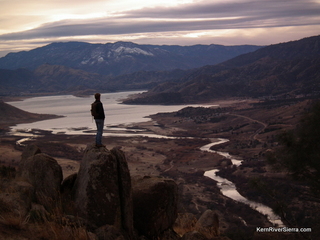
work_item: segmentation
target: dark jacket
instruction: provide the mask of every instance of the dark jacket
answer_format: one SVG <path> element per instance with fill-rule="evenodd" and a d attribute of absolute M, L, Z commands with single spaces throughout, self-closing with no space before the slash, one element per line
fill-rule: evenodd
<path fill-rule="evenodd" d="M 94 119 L 105 119 L 105 115 L 103 105 L 101 102 L 102 101 L 97 100 L 92 104 L 92 107 L 91 111 L 95 113 L 94 115 Z"/>

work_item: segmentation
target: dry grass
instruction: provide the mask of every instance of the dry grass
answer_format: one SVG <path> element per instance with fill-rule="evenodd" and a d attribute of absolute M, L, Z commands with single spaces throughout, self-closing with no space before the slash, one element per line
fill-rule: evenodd
<path fill-rule="evenodd" d="M 54 222 L 48 222 L 44 224 L 43 223 L 42 229 L 45 230 L 40 232 L 42 233 L 39 233 L 39 239 L 44 238 L 62 240 L 88 240 L 93 239 L 84 227 L 79 227 L 77 228 L 73 226 L 64 226 Z"/>
<path fill-rule="evenodd" d="M 25 217 L 20 214 L 20 212 L 16 211 L 12 212 L 14 213 L 8 213 L 4 215 L 0 215 L 0 224 L 1 224 L 6 227 L 14 229 L 21 230 L 29 221 L 29 215 Z"/>
<path fill-rule="evenodd" d="M 23 238 L 38 240 L 36 239 L 65 240 L 91 240 L 95 239 L 94 235 L 88 232 L 85 227 L 80 224 L 75 223 L 67 220 L 60 216 L 47 215 L 40 210 L 31 210 L 29 214 L 25 217 L 20 216 L 19 214 L 15 214 L 9 213 L 5 215 L 0 216 L 0 239 L 6 239 L 6 235 L 2 235 L 2 232 L 6 232 L 8 235 L 17 237 L 17 239 Z"/>

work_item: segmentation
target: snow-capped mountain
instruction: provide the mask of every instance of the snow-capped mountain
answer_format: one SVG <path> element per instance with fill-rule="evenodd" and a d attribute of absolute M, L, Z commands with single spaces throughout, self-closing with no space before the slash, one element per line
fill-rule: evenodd
<path fill-rule="evenodd" d="M 102 44 L 93 44 L 82 42 L 63 42 L 58 43 L 54 43 L 28 51 L 24 51 L 15 53 L 10 53 L 0 59 L 0 69 L 11 69 L 26 68 L 32 71 L 43 64 L 59 65 L 87 71 L 104 75 L 115 76 L 141 71 L 153 71 L 179 69 L 189 69 L 209 65 L 216 64 L 232 58 L 241 54 L 254 51 L 260 48 L 260 46 L 249 46 L 251 45 L 237 46 L 207 45 L 181 46 L 155 45 L 140 45 L 129 42 L 121 42 Z"/>

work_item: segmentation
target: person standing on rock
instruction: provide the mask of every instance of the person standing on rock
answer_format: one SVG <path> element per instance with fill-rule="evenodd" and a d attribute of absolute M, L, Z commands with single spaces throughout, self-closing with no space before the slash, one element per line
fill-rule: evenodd
<path fill-rule="evenodd" d="M 94 96 L 95 98 L 95 102 L 91 104 L 91 114 L 94 118 L 97 127 L 96 140 L 96 146 L 99 147 L 104 147 L 104 145 L 102 145 L 102 138 L 104 123 L 105 115 L 103 105 L 101 101 L 100 100 L 101 95 L 100 93 L 96 93 Z"/>

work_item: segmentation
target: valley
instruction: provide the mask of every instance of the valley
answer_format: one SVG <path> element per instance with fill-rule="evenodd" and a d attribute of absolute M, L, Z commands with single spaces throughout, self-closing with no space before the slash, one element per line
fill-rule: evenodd
<path fill-rule="evenodd" d="M 219 108 L 185 108 L 176 112 L 151 115 L 152 121 L 131 125 L 130 128 L 141 129 L 143 132 L 175 137 L 175 139 L 168 139 L 141 137 L 105 137 L 104 141 L 108 149 L 119 147 L 125 152 L 132 176 L 160 176 L 173 179 L 178 183 L 180 193 L 179 212 L 181 216 L 186 213 L 191 213 L 198 217 L 207 209 L 215 210 L 219 217 L 221 232 L 232 239 L 239 239 L 250 236 L 256 239 L 269 234 L 256 232 L 256 227 L 272 226 L 266 217 L 258 213 L 246 205 L 234 201 L 222 195 L 213 180 L 203 176 L 204 172 L 216 168 L 220 169 L 220 175 L 235 182 L 239 192 L 250 199 L 262 202 L 268 206 L 273 207 L 280 202 L 280 198 L 284 192 L 276 193 L 266 197 L 265 190 L 269 188 L 281 189 L 285 188 L 293 190 L 286 192 L 290 219 L 282 219 L 288 227 L 293 221 L 301 227 L 311 227 L 316 232 L 316 222 L 296 222 L 301 214 L 309 214 L 316 209 L 320 209 L 317 202 L 297 196 L 294 190 L 298 190 L 310 195 L 309 190 L 299 183 L 293 181 L 283 172 L 274 171 L 266 162 L 266 156 L 277 144 L 277 136 L 282 130 L 291 129 L 295 127 L 304 111 L 310 107 L 312 101 L 307 99 L 293 99 L 282 101 L 271 101 L 267 102 L 251 99 L 233 99 L 219 102 Z M 46 132 L 36 133 L 40 136 L 24 143 L 34 143 L 45 153 L 56 158 L 63 169 L 65 177 L 78 170 L 80 161 L 86 146 L 94 141 L 94 135 L 59 135 Z M 1 135 L 1 163 L 12 166 L 17 166 L 23 146 L 17 146 L 16 142 L 19 138 L 15 136 Z M 200 147 L 209 143 L 216 138 L 225 138 L 231 140 L 223 144 L 215 146 L 213 150 L 225 151 L 244 160 L 243 164 L 239 168 L 232 167 L 230 161 L 217 154 L 200 151 Z M 302 206 L 298 210 L 294 206 L 298 203 Z M 281 233 L 278 239 L 284 239 Z M 295 199 L 294 204 L 288 199 Z"/>

